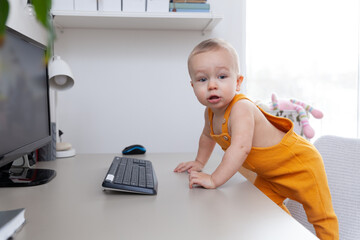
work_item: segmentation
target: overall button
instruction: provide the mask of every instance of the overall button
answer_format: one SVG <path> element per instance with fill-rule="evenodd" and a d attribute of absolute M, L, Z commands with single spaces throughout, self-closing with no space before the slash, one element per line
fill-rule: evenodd
<path fill-rule="evenodd" d="M 226 119 L 224 117 L 222 124 L 225 124 L 226 123 Z"/>
<path fill-rule="evenodd" d="M 230 139 L 226 136 L 223 136 L 223 139 L 227 141 Z"/>

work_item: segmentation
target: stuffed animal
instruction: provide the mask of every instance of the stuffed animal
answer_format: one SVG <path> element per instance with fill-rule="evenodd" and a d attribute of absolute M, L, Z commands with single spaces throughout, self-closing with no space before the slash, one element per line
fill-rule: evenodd
<path fill-rule="evenodd" d="M 296 110 L 299 115 L 303 130 L 304 135 L 309 139 L 310 139 L 314 137 L 315 133 L 314 129 L 310 126 L 308 119 L 308 112 L 312 114 L 315 118 L 320 119 L 323 117 L 323 113 L 319 110 L 318 110 L 307 104 L 297 100 L 291 99 L 278 99 L 275 93 L 273 93 L 271 98 L 272 100 L 272 105 L 270 106 L 270 110 Z"/>

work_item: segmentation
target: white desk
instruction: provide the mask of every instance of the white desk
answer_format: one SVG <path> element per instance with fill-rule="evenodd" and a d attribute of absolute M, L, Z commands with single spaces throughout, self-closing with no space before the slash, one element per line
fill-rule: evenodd
<path fill-rule="evenodd" d="M 188 189 L 188 173 L 174 173 L 173 169 L 180 162 L 194 159 L 195 154 L 148 154 L 139 157 L 152 161 L 159 183 L 157 196 L 138 195 L 125 193 L 103 191 L 101 185 L 110 164 L 113 159 L 113 154 L 90 155 L 78 155 L 74 158 L 60 159 L 55 161 L 38 163 L 37 167 L 55 169 L 58 175 L 48 184 L 33 187 L 21 188 L 0 188 L 0 210 L 26 207 L 25 217 L 27 222 L 23 228 L 16 236 L 15 240 L 28 239 L 34 240 L 79 239 L 146 239 L 164 239 L 168 240 L 187 239 L 204 239 L 209 240 L 242 239 L 249 240 L 258 239 L 295 240 L 318 239 L 271 201 L 241 175 L 237 174 L 226 184 L 215 190 L 207 190 L 202 188 Z M 221 158 L 220 156 L 209 159 L 209 165 L 204 171 L 209 172 L 216 167 Z"/>

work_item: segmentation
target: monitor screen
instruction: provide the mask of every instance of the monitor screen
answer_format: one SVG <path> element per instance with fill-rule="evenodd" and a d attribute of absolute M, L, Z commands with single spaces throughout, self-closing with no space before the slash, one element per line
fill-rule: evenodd
<path fill-rule="evenodd" d="M 8 166 L 13 161 L 42 147 L 51 141 L 51 131 L 49 95 L 47 68 L 44 61 L 44 57 L 46 49 L 45 46 L 21 34 L 10 28 L 7 28 L 5 36 L 5 42 L 0 48 L 0 167 Z"/>

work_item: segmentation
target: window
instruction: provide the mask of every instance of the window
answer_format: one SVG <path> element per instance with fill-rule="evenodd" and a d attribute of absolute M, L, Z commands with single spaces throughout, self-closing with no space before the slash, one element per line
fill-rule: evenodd
<path fill-rule="evenodd" d="M 299 1 L 277 0 L 252 0 L 247 2 L 246 21 L 246 64 L 247 94 L 251 99 L 269 102 L 272 92 L 276 92 L 280 98 L 295 98 L 303 101 L 323 111 L 324 117 L 321 121 L 310 116 L 310 122 L 316 132 L 315 139 L 321 135 L 330 134 L 348 137 L 357 137 L 359 107 L 358 102 L 359 23 L 359 0 L 307 0 Z"/>

